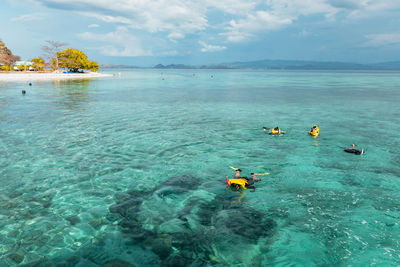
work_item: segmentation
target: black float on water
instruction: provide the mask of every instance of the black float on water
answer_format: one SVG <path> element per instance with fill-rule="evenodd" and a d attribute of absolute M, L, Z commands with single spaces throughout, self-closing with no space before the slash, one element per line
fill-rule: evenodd
<path fill-rule="evenodd" d="M 33 83 L 29 82 L 29 86 L 32 86 L 32 84 Z"/>
<path fill-rule="evenodd" d="M 361 150 L 361 151 L 357 149 L 353 148 L 345 148 L 344 151 L 348 153 L 353 153 L 357 155 L 365 154 L 364 153 L 364 149 Z"/>
<path fill-rule="evenodd" d="M 22 90 L 22 94 L 25 95 L 26 93 L 26 91 L 24 90 Z"/>

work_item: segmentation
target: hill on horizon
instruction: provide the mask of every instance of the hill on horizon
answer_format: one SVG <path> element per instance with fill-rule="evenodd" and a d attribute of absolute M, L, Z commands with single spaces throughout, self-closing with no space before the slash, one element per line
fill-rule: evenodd
<path fill-rule="evenodd" d="M 377 63 L 371 64 L 366 64 L 346 62 L 324 61 L 288 60 L 261 60 L 257 61 L 240 62 L 226 63 L 222 64 L 233 68 L 237 68 L 241 69 L 245 68 L 256 69 L 272 69 L 303 70 L 400 70 L 400 61 L 386 62 Z"/>
<path fill-rule="evenodd" d="M 172 64 L 164 65 L 160 63 L 152 67 L 143 67 L 124 65 L 103 64 L 102 68 L 142 68 L 165 69 L 254 69 L 277 70 L 400 70 L 400 61 L 395 61 L 374 63 L 366 64 L 347 62 L 323 61 L 292 60 L 272 60 L 264 59 L 266 60 L 229 62 L 217 64 L 201 65 Z"/>
<path fill-rule="evenodd" d="M 271 60 L 265 59 L 265 60 L 237 62 L 233 62 L 196 66 L 180 64 L 172 64 L 164 66 L 162 63 L 152 67 L 158 69 L 259 69 L 282 70 L 400 70 L 400 61 L 384 62 L 370 64 L 366 64 L 346 62 L 324 61 L 291 60 Z"/>

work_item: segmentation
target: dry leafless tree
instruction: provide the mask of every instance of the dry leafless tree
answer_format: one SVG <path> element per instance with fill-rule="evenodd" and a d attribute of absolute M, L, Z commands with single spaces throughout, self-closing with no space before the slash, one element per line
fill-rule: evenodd
<path fill-rule="evenodd" d="M 59 67 L 58 62 L 57 52 L 59 52 L 59 49 L 62 47 L 67 45 L 67 43 L 64 43 L 48 40 L 46 41 L 47 45 L 42 46 L 42 51 L 44 52 L 44 56 L 43 56 L 48 63 L 48 65 L 52 65 L 53 64 L 52 60 L 54 59 L 55 66 L 53 66 L 57 71 Z"/>
<path fill-rule="evenodd" d="M 0 41 L 0 63 L 1 63 L 10 67 L 11 70 L 13 66 L 16 61 L 20 60 L 20 57 L 12 54 L 11 50 L 10 50 Z"/>

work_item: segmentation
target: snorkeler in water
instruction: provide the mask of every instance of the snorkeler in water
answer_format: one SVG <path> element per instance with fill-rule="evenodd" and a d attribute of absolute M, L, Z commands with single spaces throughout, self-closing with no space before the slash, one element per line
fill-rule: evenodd
<path fill-rule="evenodd" d="M 253 189 L 252 193 L 253 192 L 257 189 L 253 186 L 254 182 L 259 181 L 259 180 L 255 175 L 254 173 L 251 173 L 252 177 L 250 178 L 241 176 L 241 169 L 236 169 L 235 171 L 234 178 L 232 179 L 227 179 L 228 186 L 230 186 L 236 189 L 241 189 L 239 188 L 246 189 Z"/>
<path fill-rule="evenodd" d="M 235 171 L 234 178 L 238 178 L 241 177 L 241 169 L 236 169 Z"/>
<path fill-rule="evenodd" d="M 266 132 L 270 135 L 281 135 L 286 133 L 283 131 L 277 126 L 277 127 L 271 129 L 266 127 L 263 127 L 264 132 Z"/>
<path fill-rule="evenodd" d="M 344 151 L 348 153 L 352 153 L 357 155 L 361 155 L 365 153 L 365 150 L 363 149 L 361 149 L 361 152 L 358 148 L 357 150 L 355 144 L 354 145 L 353 143 L 351 148 L 345 148 Z"/>

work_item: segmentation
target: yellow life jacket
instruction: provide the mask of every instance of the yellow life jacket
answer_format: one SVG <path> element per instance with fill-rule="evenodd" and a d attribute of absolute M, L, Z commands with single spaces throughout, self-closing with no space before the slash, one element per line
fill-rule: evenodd
<path fill-rule="evenodd" d="M 275 130 L 275 128 L 271 129 L 271 134 L 281 134 L 281 131 L 279 127 L 278 130 Z"/>
<path fill-rule="evenodd" d="M 233 184 L 237 185 L 241 188 L 246 189 L 246 185 L 248 185 L 248 183 L 246 179 L 242 178 L 235 178 L 231 179 L 227 179 L 227 182 L 230 187 Z"/>
<path fill-rule="evenodd" d="M 313 136 L 319 136 L 319 128 L 318 127 L 314 129 L 309 131 L 309 134 Z"/>

